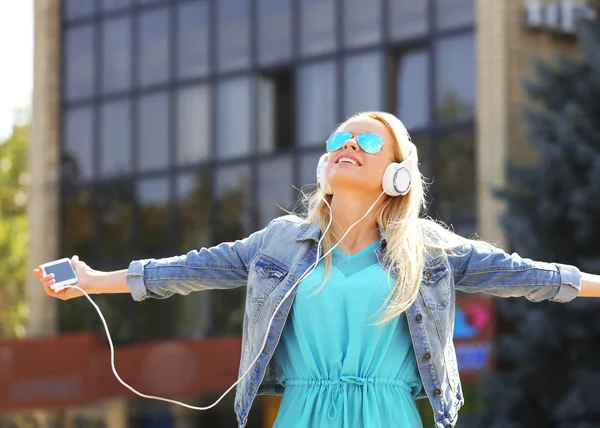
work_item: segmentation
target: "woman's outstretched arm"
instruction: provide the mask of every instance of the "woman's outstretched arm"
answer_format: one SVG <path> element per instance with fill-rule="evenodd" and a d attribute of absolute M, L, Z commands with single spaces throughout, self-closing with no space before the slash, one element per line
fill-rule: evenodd
<path fill-rule="evenodd" d="M 578 296 L 581 297 L 600 297 L 600 275 L 589 274 L 587 273 L 581 273 L 581 290 Z"/>

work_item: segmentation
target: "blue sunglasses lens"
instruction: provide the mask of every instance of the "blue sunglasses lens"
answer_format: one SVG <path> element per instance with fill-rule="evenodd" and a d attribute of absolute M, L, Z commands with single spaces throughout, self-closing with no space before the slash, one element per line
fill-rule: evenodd
<path fill-rule="evenodd" d="M 368 153 L 373 154 L 378 152 L 381 150 L 383 143 L 382 139 L 379 135 L 366 133 L 358 136 L 358 143 L 363 150 Z"/>
<path fill-rule="evenodd" d="M 375 134 L 366 133 L 358 135 L 357 141 L 360 147 L 367 153 L 374 154 L 380 151 L 384 142 L 380 136 Z M 352 134 L 349 132 L 336 132 L 330 136 L 330 137 L 327 141 L 327 151 L 332 152 L 341 149 L 346 141 L 352 138 Z"/>
<path fill-rule="evenodd" d="M 348 132 L 336 132 L 330 136 L 330 137 L 327 141 L 327 151 L 332 152 L 340 149 L 344 145 L 346 141 L 352 138 L 352 134 Z"/>

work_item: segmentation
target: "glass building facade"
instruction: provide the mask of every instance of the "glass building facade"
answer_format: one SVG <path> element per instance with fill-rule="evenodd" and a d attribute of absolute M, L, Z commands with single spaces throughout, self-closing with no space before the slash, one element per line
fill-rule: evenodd
<path fill-rule="evenodd" d="M 474 0 L 62 0 L 61 199 L 60 254 L 76 254 L 98 270 L 124 269 L 132 259 L 168 256 L 244 237 L 268 224 L 270 220 L 298 207 L 299 189 L 310 192 L 314 187 L 316 164 L 331 130 L 348 116 L 363 110 L 385 110 L 397 114 L 406 124 L 418 149 L 422 171 L 431 183 L 429 215 L 452 224 L 458 233 L 468 235 L 476 230 L 475 136 L 475 49 Z M 96 296 L 118 345 L 167 338 L 198 338 L 241 333 L 245 289 L 226 292 L 214 291 L 137 304 L 128 296 Z M 102 330 L 100 321 L 90 314 L 87 300 L 74 300 L 61 305 L 60 331 Z M 203 412 L 196 421 L 220 418 L 223 427 L 235 423 L 230 400 L 217 413 Z M 139 416 L 148 414 L 142 408 L 156 405 L 139 402 Z M 144 415 L 130 426 L 144 426 Z"/>

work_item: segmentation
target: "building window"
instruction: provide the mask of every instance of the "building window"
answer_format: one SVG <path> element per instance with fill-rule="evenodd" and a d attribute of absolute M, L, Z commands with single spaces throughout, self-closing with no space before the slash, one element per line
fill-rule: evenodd
<path fill-rule="evenodd" d="M 300 0 L 300 50 L 303 55 L 315 55 L 327 53 L 332 51 L 337 47 L 336 38 L 336 4 L 335 0 Z"/>
<path fill-rule="evenodd" d="M 129 260 L 131 256 L 132 242 L 133 206 L 134 194 L 132 186 L 130 182 L 121 183 L 105 184 L 100 186 L 96 193 L 95 215 L 98 220 L 98 236 L 97 253 L 99 260 L 105 263 L 109 263 L 122 260 Z"/>
<path fill-rule="evenodd" d="M 92 193 L 90 188 L 82 188 L 65 192 L 62 199 L 63 208 L 62 227 L 61 254 L 76 254 L 83 260 L 89 260 L 92 255 L 93 225 L 92 216 L 94 212 L 92 204 Z"/>
<path fill-rule="evenodd" d="M 218 131 L 217 158 L 224 159 L 233 157 L 246 156 L 250 154 L 251 140 L 250 136 L 251 128 L 251 115 L 250 110 L 251 88 L 251 80 L 247 77 L 242 77 L 219 82 L 217 90 L 218 98 Z"/>
<path fill-rule="evenodd" d="M 203 2 L 184 3 L 177 5 L 177 38 L 178 50 L 177 54 L 178 72 L 178 77 L 182 79 L 206 75 L 209 71 L 209 48 L 212 41 L 211 34 L 209 27 L 209 1 L 201 1 Z"/>
<path fill-rule="evenodd" d="M 382 36 L 381 31 L 382 9 L 381 0 L 373 0 L 369 1 L 359 0 L 344 0 L 343 18 L 344 45 L 351 47 L 357 47 L 376 43 L 380 41 Z"/>
<path fill-rule="evenodd" d="M 472 25 L 474 21 L 474 0 L 436 0 L 436 25 L 439 30 L 445 30 Z"/>
<path fill-rule="evenodd" d="M 130 89 L 131 85 L 131 35 L 132 21 L 130 17 L 109 20 L 102 23 L 102 92 L 107 93 L 117 92 Z"/>
<path fill-rule="evenodd" d="M 474 34 L 469 34 L 439 39 L 435 45 L 435 51 L 437 68 L 435 77 L 436 85 L 436 118 L 439 123 L 448 123 L 472 120 L 474 116 L 475 100 L 475 57 Z"/>
<path fill-rule="evenodd" d="M 169 196 L 170 194 L 169 181 L 167 177 L 161 177 L 159 178 L 146 179 L 138 181 L 136 188 L 136 195 L 139 208 L 139 214 L 137 223 L 138 227 L 138 248 L 140 257 L 153 257 L 168 256 L 172 247 L 172 236 L 170 228 L 170 217 Z"/>
<path fill-rule="evenodd" d="M 300 145 L 325 145 L 325 141 L 333 128 L 337 115 L 336 111 L 337 101 L 337 88 L 335 64 L 332 60 L 323 62 L 307 64 L 299 67 L 297 89 L 297 122 L 299 141 Z"/>
<path fill-rule="evenodd" d="M 94 8 L 95 2 L 93 1 L 69 0 L 65 0 L 64 5 L 64 11 L 66 19 L 71 20 L 89 17 L 94 13 Z"/>
<path fill-rule="evenodd" d="M 169 48 L 169 18 L 168 9 L 162 7 L 161 9 L 144 12 L 140 15 L 139 30 L 139 83 L 143 86 L 147 86 L 164 82 L 169 78 L 170 61 L 169 56 L 170 49 Z"/>
<path fill-rule="evenodd" d="M 65 180 L 76 182 L 82 180 L 89 180 L 93 178 L 94 174 L 94 167 L 93 162 L 94 156 L 93 141 L 94 121 L 93 108 L 87 107 L 74 108 L 70 109 L 65 112 L 65 128 L 63 132 L 64 138 L 62 150 L 62 173 Z"/>
<path fill-rule="evenodd" d="M 101 108 L 100 127 L 100 172 L 102 177 L 109 177 L 132 173 L 131 152 L 131 103 L 129 99 L 104 103 Z"/>
<path fill-rule="evenodd" d="M 69 28 L 64 34 L 65 42 L 65 53 L 64 78 L 63 83 L 65 100 L 70 101 L 75 101 L 81 99 L 89 98 L 95 95 L 94 84 L 96 66 L 95 65 L 94 57 L 95 34 L 94 27 L 90 25 L 80 27 Z"/>
<path fill-rule="evenodd" d="M 450 222 L 454 225 L 456 232 L 464 236 L 468 236 L 475 231 L 476 201 L 476 172 L 475 145 L 473 131 L 465 131 L 442 136 L 437 141 L 439 157 L 437 169 L 434 179 L 438 187 L 437 196 L 440 201 L 436 204 L 439 218 L 443 221 Z"/>
<path fill-rule="evenodd" d="M 170 123 L 169 118 L 168 94 L 163 92 L 154 94 L 142 96 L 138 101 L 139 126 L 138 133 L 138 148 L 139 170 L 144 171 L 155 169 L 165 169 L 169 164 L 169 149 Z"/>
<path fill-rule="evenodd" d="M 201 85 L 181 87 L 177 93 L 177 160 L 179 165 L 183 165 L 194 164 L 202 162 L 207 162 L 211 160 L 210 143 L 210 123 L 212 107 L 210 101 L 210 93 L 208 85 Z"/>
<path fill-rule="evenodd" d="M 211 226 L 209 222 L 211 201 L 211 182 L 209 173 L 205 169 L 197 172 L 180 174 L 177 179 L 177 188 L 176 192 L 177 198 L 178 220 L 178 251 L 183 253 L 206 246 L 210 246 L 211 242 Z"/>
<path fill-rule="evenodd" d="M 390 38 L 394 40 L 403 40 L 425 35 L 429 29 L 428 22 L 428 1 L 402 0 L 389 0 L 388 14 L 387 18 Z"/>
<path fill-rule="evenodd" d="M 258 27 L 259 61 L 262 65 L 266 65 L 289 60 L 291 56 L 292 48 L 292 0 L 259 0 Z"/>
<path fill-rule="evenodd" d="M 382 56 L 377 52 L 343 58 L 344 60 L 344 91 L 343 95 L 344 101 L 344 117 L 350 116 L 358 112 L 366 111 L 379 110 L 383 110 L 383 88 L 382 83 L 383 77 Z"/>
<path fill-rule="evenodd" d="M 258 86 L 259 105 L 257 118 L 259 133 L 258 145 L 260 153 L 267 153 L 293 147 L 295 134 L 294 123 L 294 75 L 292 69 L 283 71 L 269 72 L 264 73 L 259 77 Z"/>
<path fill-rule="evenodd" d="M 220 71 L 227 71 L 247 67 L 250 62 L 250 0 L 218 0 L 217 5 L 218 47 L 217 57 L 218 67 Z"/>
<path fill-rule="evenodd" d="M 396 62 L 395 91 L 390 91 L 390 93 L 395 94 L 395 112 L 409 130 L 423 128 L 427 126 L 429 122 L 430 102 L 430 93 L 429 50 L 418 50 L 414 51 L 405 52 L 398 56 Z"/>
<path fill-rule="evenodd" d="M 110 12 L 130 7 L 133 0 L 101 0 L 101 8 L 103 12 Z M 73 1 L 82 2 L 79 0 L 70 0 Z"/>
<path fill-rule="evenodd" d="M 260 162 L 258 173 L 258 200 L 259 228 L 266 227 L 271 220 L 286 214 L 284 210 L 289 209 L 292 202 L 293 163 L 290 157 L 286 156 Z"/>

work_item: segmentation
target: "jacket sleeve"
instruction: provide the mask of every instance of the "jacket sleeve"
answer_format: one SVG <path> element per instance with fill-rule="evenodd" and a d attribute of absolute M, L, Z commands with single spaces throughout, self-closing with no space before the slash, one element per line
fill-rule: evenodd
<path fill-rule="evenodd" d="M 573 299 L 578 295 L 581 285 L 581 273 L 576 267 L 562 264 L 539 262 L 524 258 L 515 253 L 509 254 L 502 250 L 487 244 L 475 241 L 470 242 L 454 249 L 449 259 L 453 272 L 456 289 L 469 293 L 483 292 L 500 297 L 524 297 L 533 302 L 548 300 L 558 302 L 567 302 Z"/>
<path fill-rule="evenodd" d="M 199 291 L 211 289 L 233 289 L 247 284 L 249 265 L 262 244 L 267 227 L 244 239 L 220 244 L 214 247 L 191 251 L 184 255 L 160 259 L 149 259 L 132 261 L 126 275 L 126 280 L 134 300 L 140 301 L 150 297 L 160 299 L 169 297 L 175 294 L 186 295 L 194 291 Z"/>

